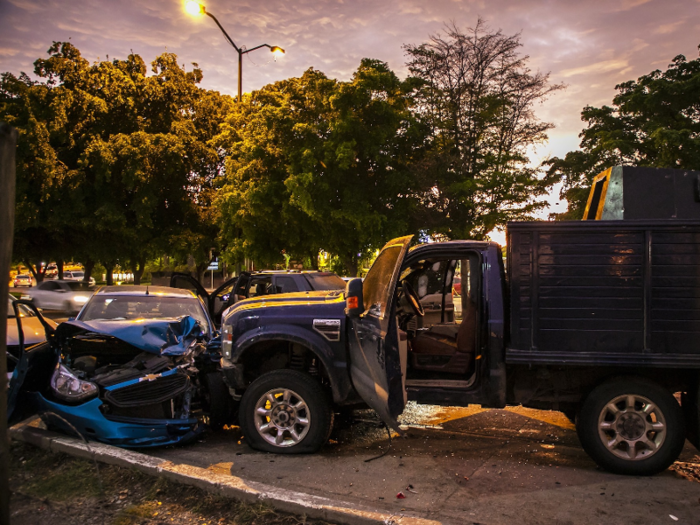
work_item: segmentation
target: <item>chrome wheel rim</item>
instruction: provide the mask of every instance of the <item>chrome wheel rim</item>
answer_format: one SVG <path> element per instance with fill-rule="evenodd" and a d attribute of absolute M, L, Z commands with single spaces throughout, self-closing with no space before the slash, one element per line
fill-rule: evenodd
<path fill-rule="evenodd" d="M 255 406 L 254 418 L 256 430 L 265 441 L 277 447 L 291 447 L 302 441 L 309 431 L 311 420 L 310 410 L 302 397 L 292 390 L 283 388 L 277 388 L 269 391 L 260 397 Z"/>
<path fill-rule="evenodd" d="M 649 399 L 643 396 L 631 394 L 616 397 L 606 404 L 599 416 L 598 423 L 598 430 L 600 439 L 609 452 L 622 459 L 630 461 L 637 461 L 646 459 L 658 452 L 665 440 L 667 432 L 666 420 L 661 410 Z"/>

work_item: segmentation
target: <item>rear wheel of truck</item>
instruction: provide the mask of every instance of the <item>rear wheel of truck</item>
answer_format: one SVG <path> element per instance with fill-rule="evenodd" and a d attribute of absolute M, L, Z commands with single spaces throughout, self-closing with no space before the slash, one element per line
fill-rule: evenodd
<path fill-rule="evenodd" d="M 681 408 L 671 393 L 653 382 L 638 378 L 621 378 L 601 385 L 591 392 L 584 403 L 577 422 L 577 432 L 583 448 L 601 467 L 614 473 L 637 475 L 652 475 L 668 468 L 679 456 L 685 442 L 684 422 Z"/>
<path fill-rule="evenodd" d="M 333 423 L 333 414 L 328 396 L 319 383 L 312 377 L 302 372 L 291 370 L 278 370 L 264 374 L 253 382 L 245 392 L 241 400 L 239 416 L 242 431 L 248 444 L 255 449 L 268 452 L 281 453 L 308 453 L 317 451 L 327 440 Z"/>

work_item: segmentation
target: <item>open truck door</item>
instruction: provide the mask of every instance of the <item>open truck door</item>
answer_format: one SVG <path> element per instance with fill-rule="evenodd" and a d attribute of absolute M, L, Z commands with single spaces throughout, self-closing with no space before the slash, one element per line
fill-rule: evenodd
<path fill-rule="evenodd" d="M 245 290 L 250 276 L 249 272 L 242 272 L 240 275 L 225 282 L 211 293 L 208 293 L 202 285 L 195 279 L 191 275 L 183 273 L 175 273 L 171 276 L 170 287 L 191 290 L 195 292 L 204 302 L 214 325 L 219 329 L 221 322 L 222 313 L 240 299 L 239 294 L 240 290 Z"/>
<path fill-rule="evenodd" d="M 348 338 L 351 377 L 355 388 L 364 401 L 379 414 L 386 424 L 401 434 L 397 420 L 405 406 L 405 394 L 402 359 L 399 347 L 396 321 L 393 317 L 398 279 L 403 261 L 407 253 L 412 235 L 395 239 L 386 244 L 376 259 L 364 281 L 356 279 L 349 282 L 346 289 L 347 313 L 350 325 Z"/>

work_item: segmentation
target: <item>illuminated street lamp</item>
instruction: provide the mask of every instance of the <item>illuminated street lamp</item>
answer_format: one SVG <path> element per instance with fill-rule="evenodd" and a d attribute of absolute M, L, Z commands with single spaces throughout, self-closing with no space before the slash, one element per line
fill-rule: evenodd
<path fill-rule="evenodd" d="M 262 44 L 249 49 L 243 49 L 238 47 L 224 29 L 214 15 L 205 10 L 205 6 L 194 0 L 185 0 L 185 10 L 190 14 L 194 16 L 200 16 L 205 14 L 213 19 L 228 41 L 238 53 L 238 102 L 242 102 L 242 61 L 243 55 L 261 48 L 265 47 L 269 48 L 272 53 L 276 55 L 285 53 L 284 49 L 278 46 L 272 46 L 268 44 Z"/>

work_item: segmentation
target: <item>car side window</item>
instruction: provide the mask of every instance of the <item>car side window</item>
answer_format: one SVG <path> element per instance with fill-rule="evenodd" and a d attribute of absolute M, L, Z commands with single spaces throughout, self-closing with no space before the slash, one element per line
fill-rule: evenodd
<path fill-rule="evenodd" d="M 60 287 L 57 283 L 53 282 L 44 282 L 44 283 L 39 284 L 38 289 L 42 290 L 51 291 L 55 291 L 59 289 L 60 289 Z"/>
<path fill-rule="evenodd" d="M 291 293 L 299 291 L 298 285 L 292 277 L 284 276 L 280 276 L 276 278 L 276 289 L 277 293 Z"/>
<path fill-rule="evenodd" d="M 272 290 L 272 280 L 271 276 L 266 276 L 264 277 L 258 277 L 251 280 L 251 283 L 249 288 L 248 297 L 254 297 L 258 296 L 267 295 L 274 292 Z"/>

